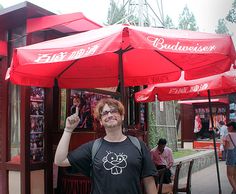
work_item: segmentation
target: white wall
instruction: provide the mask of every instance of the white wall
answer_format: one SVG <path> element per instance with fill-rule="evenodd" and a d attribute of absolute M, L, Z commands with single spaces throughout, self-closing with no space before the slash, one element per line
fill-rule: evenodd
<path fill-rule="evenodd" d="M 21 187 L 20 172 L 18 171 L 9 171 L 9 194 L 21 194 Z"/>
<path fill-rule="evenodd" d="M 30 175 L 31 181 L 31 194 L 43 194 L 44 192 L 44 170 L 39 170 L 35 171 L 31 171 Z M 9 194 L 21 194 L 21 183 L 20 172 L 18 171 L 9 171 Z"/>
<path fill-rule="evenodd" d="M 31 194 L 43 194 L 44 192 L 44 170 L 38 170 L 34 171 L 31 171 Z"/>

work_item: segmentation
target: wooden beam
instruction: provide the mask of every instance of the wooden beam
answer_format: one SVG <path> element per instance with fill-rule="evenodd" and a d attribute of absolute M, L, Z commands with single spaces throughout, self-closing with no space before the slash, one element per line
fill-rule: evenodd
<path fill-rule="evenodd" d="M 29 132 L 30 132 L 29 103 L 29 87 L 21 86 L 21 91 L 20 89 L 21 95 L 21 108 L 20 115 L 21 119 L 20 132 L 20 153 L 21 163 L 20 167 L 21 175 L 21 193 L 28 194 L 30 194 L 30 146 L 30 136 Z"/>

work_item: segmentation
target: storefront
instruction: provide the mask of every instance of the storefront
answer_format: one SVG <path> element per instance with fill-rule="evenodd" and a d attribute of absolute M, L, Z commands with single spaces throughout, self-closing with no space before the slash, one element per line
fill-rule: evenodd
<path fill-rule="evenodd" d="M 81 103 L 80 110 L 81 121 L 72 136 L 70 147 L 72 149 L 90 140 L 94 139 L 103 135 L 104 131 L 93 117 L 93 108 L 98 100 L 103 97 L 108 97 L 120 98 L 119 89 L 113 88 L 86 90 L 67 90 L 55 88 L 47 88 L 27 87 L 14 85 L 4 79 L 9 65 L 14 48 L 31 44 L 71 34 L 71 27 L 69 31 L 67 25 L 62 28 L 54 28 L 50 29 L 50 25 L 45 29 L 41 27 L 36 31 L 32 32 L 33 27 L 29 28 L 30 23 L 28 19 L 52 15 L 53 13 L 27 2 L 25 2 L 0 11 L 0 23 L 5 25 L 0 25 L 0 45 L 5 45 L 5 47 L 1 46 L 0 53 L 0 103 L 1 103 L 0 116 L 0 193 L 13 194 L 53 194 L 55 186 L 59 186 L 58 191 L 62 188 L 70 189 L 74 189 L 73 185 L 80 189 L 89 188 L 90 180 L 78 175 L 74 176 L 66 174 L 63 169 L 59 169 L 59 177 L 57 167 L 53 166 L 54 153 L 64 128 L 65 119 L 69 114 L 73 112 L 73 101 L 79 99 Z M 131 126 L 127 132 L 137 136 L 145 141 L 147 137 L 145 107 L 143 104 L 136 104 L 133 99 L 134 92 L 139 88 L 131 88 L 126 90 L 127 102 L 129 108 L 127 108 L 128 118 L 127 124 Z"/>
<path fill-rule="evenodd" d="M 182 127 L 181 133 L 182 147 L 191 147 L 197 149 L 214 149 L 212 137 L 213 138 L 212 130 L 213 126 L 217 128 L 220 121 L 224 121 L 226 124 L 229 120 L 229 97 L 227 96 L 217 98 L 213 98 L 211 103 L 212 107 L 213 124 L 212 125 L 210 115 L 209 104 L 208 99 L 202 100 L 185 101 L 181 101 L 181 129 Z M 216 145 L 219 152 L 220 142 L 219 135 L 216 134 Z"/>
<path fill-rule="evenodd" d="M 40 193 L 52 193 L 52 181 L 45 182 L 44 180 L 52 178 L 51 164 L 52 159 L 50 159 L 50 145 L 48 142 L 48 133 L 44 133 L 42 130 L 42 123 L 44 118 L 46 117 L 45 112 L 34 112 L 31 117 L 30 104 L 35 106 L 35 100 L 42 105 L 48 103 L 48 99 L 40 99 L 30 98 L 31 89 L 14 85 L 7 81 L 5 81 L 5 76 L 11 60 L 12 53 L 14 48 L 61 36 L 60 34 L 52 31 L 35 33 L 26 35 L 26 23 L 28 18 L 39 17 L 54 14 L 50 12 L 27 2 L 24 2 L 0 11 L 0 23 L 2 24 L 0 27 L 0 42 L 5 42 L 6 51 L 5 54 L 1 54 L 0 67 L 1 76 L 0 83 L 0 101 L 1 105 L 0 116 L 1 120 L 0 131 L 0 173 L 1 177 L 0 186 L 0 193 L 36 193 L 39 191 L 43 191 Z M 37 132 L 30 131 L 30 121 L 34 121 L 37 117 L 38 124 Z M 37 152 L 37 158 L 30 150 L 30 145 L 40 147 L 34 150 L 36 155 Z M 37 141 L 31 142 L 31 136 L 37 136 Z M 44 92 L 46 93 L 50 93 L 50 89 Z M 45 120 L 45 128 L 48 124 Z M 45 149 L 42 148 L 42 144 L 44 144 Z M 41 141 L 43 135 L 44 140 Z"/>

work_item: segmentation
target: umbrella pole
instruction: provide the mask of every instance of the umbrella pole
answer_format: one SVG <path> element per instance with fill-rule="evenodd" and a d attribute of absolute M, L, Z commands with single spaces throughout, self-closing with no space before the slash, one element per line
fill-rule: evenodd
<path fill-rule="evenodd" d="M 219 194 L 222 194 L 221 186 L 220 177 L 219 168 L 218 159 L 216 143 L 215 135 L 214 126 L 213 120 L 212 107 L 211 101 L 210 90 L 207 91 L 208 93 L 209 109 L 210 113 L 210 117 L 212 125 L 213 138 L 214 150 L 215 156 L 216 166 L 217 174 L 218 184 L 219 190 Z"/>
<path fill-rule="evenodd" d="M 127 130 L 128 124 L 128 110 L 127 105 L 126 92 L 124 83 L 124 79 L 123 62 L 123 52 L 121 49 L 118 51 L 119 59 L 119 64 L 118 69 L 119 67 L 118 71 L 119 73 L 120 89 L 121 101 L 123 104 L 125 108 L 126 117 L 125 115 L 124 120 L 123 126 L 125 130 Z"/>

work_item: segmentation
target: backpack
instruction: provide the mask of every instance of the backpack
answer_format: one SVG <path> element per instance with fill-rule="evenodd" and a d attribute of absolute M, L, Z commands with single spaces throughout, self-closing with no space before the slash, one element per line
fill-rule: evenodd
<path fill-rule="evenodd" d="M 95 140 L 92 147 L 92 157 L 91 168 L 93 164 L 94 163 L 94 159 L 98 151 L 101 146 L 103 139 L 101 138 L 99 138 Z M 141 156 L 143 155 L 142 152 L 141 145 L 137 137 L 131 136 L 129 135 L 127 136 L 132 143 L 138 150 L 140 152 Z M 90 175 L 91 177 L 91 173 L 90 171 Z"/>

